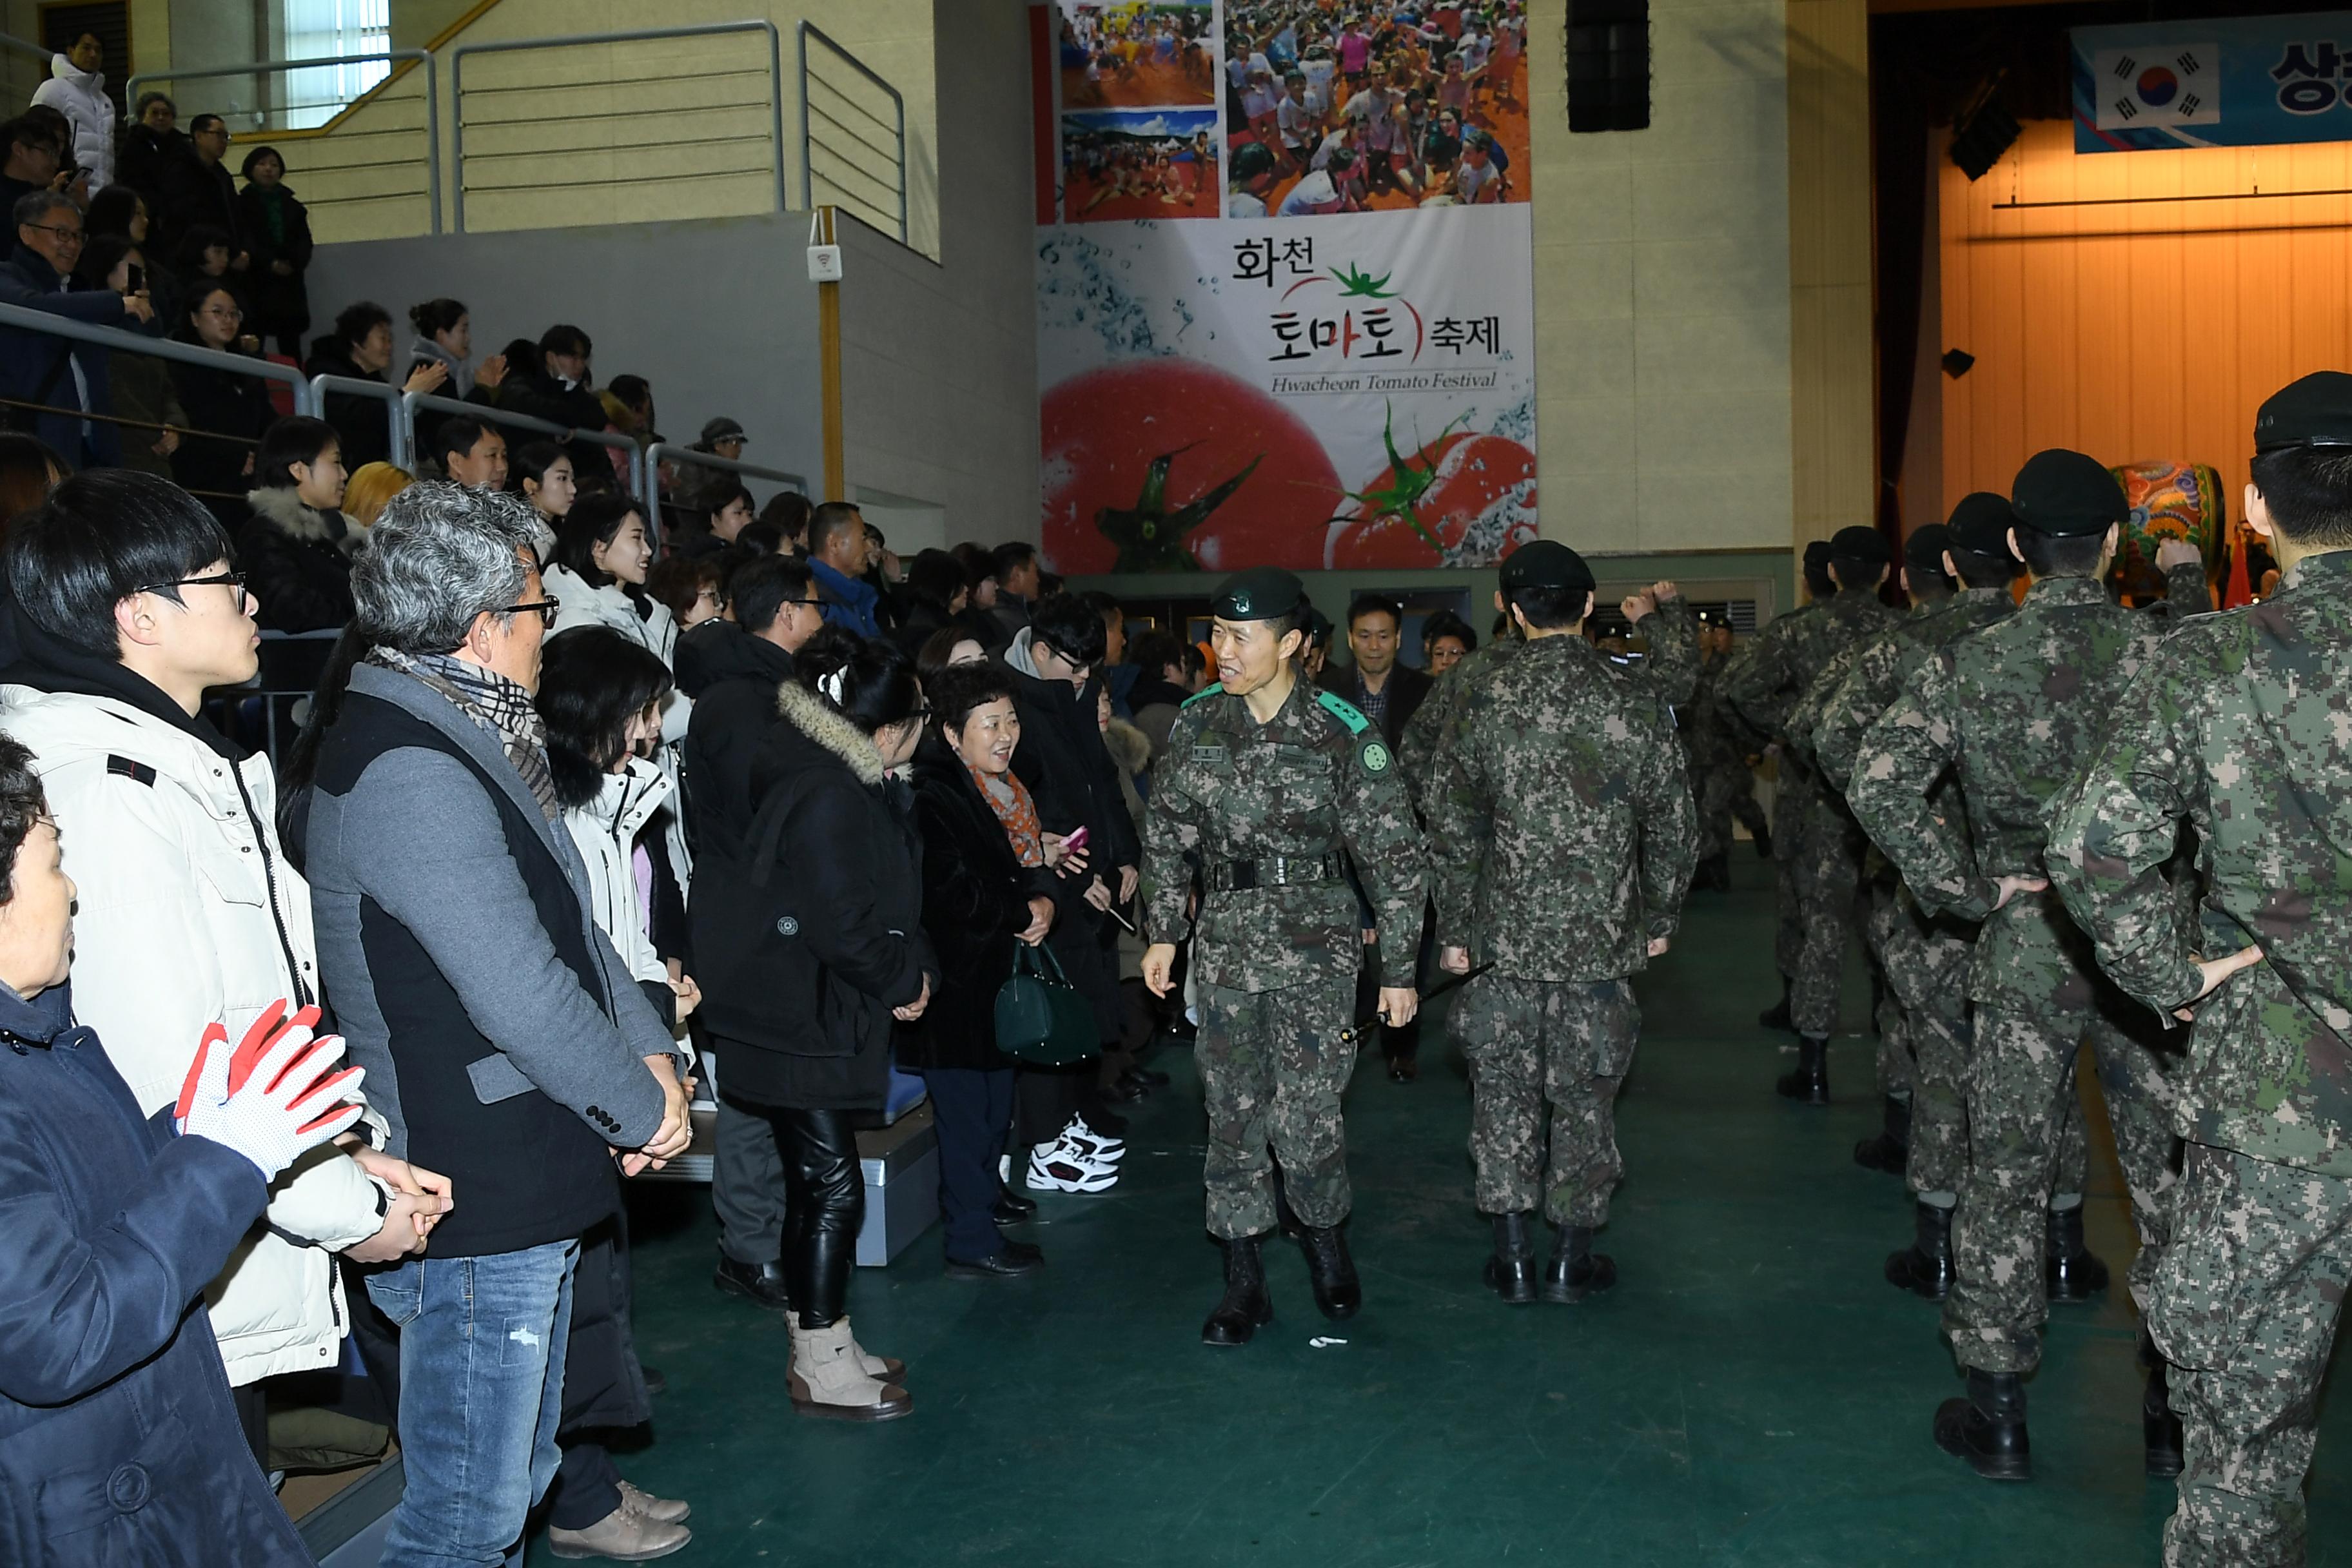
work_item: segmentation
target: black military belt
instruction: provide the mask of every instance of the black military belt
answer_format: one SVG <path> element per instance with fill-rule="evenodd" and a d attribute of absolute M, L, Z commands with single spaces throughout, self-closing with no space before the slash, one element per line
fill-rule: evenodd
<path fill-rule="evenodd" d="M 1269 857 L 1250 860 L 1228 860 L 1209 865 L 1204 879 L 1207 890 L 1213 892 L 1245 890 L 1269 887 L 1309 885 L 1340 880 L 1345 875 L 1342 856 L 1335 852 L 1306 857 Z"/>

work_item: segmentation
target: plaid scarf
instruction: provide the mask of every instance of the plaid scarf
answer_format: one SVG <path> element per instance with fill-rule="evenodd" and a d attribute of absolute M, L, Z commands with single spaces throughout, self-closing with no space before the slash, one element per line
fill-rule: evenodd
<path fill-rule="evenodd" d="M 366 662 L 406 673 L 442 696 L 498 741 L 504 755 L 520 776 L 548 822 L 554 823 L 562 816 L 547 758 L 545 730 L 528 690 L 495 672 L 444 654 L 407 655 L 379 644 L 369 652 Z"/>
<path fill-rule="evenodd" d="M 987 774 L 967 763 L 967 769 L 982 796 L 1003 826 L 1022 866 L 1034 868 L 1045 864 L 1038 813 L 1030 791 L 1019 778 L 1009 772 L 1001 775 Z"/>

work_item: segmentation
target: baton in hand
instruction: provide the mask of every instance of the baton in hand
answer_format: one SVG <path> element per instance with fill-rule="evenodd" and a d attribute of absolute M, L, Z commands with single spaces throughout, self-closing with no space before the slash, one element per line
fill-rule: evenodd
<path fill-rule="evenodd" d="M 1495 963 L 1491 961 L 1457 975 L 1453 975 L 1422 994 L 1421 1002 L 1423 1006 L 1433 1000 L 1463 986 L 1492 970 Z M 1352 1044 L 1361 1040 L 1384 1021 L 1376 1011 L 1372 1016 L 1357 1020 L 1339 1034 L 1339 1041 L 1344 1044 Z"/>

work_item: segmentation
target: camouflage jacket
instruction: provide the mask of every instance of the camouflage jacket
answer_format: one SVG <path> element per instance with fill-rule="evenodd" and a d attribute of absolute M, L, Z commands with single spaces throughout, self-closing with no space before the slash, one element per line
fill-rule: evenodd
<path fill-rule="evenodd" d="M 1696 860 L 1696 816 L 1682 755 L 1666 710 L 1642 682 L 1618 672 L 1580 636 L 1538 638 L 1491 674 L 1465 701 L 1427 790 L 1441 944 L 1465 947 L 1511 978 L 1588 982 L 1625 977 L 1645 967 L 1647 941 L 1672 934 Z"/>
<path fill-rule="evenodd" d="M 1676 707 L 1676 722 L 1691 767 L 1703 769 L 1744 763 L 1744 756 L 1731 732 L 1720 692 L 1726 668 L 1735 656 L 1703 658 L 1690 702 Z"/>
<path fill-rule="evenodd" d="M 1662 704 L 1677 708 L 1692 702 L 1697 687 L 1701 664 L 1696 612 L 1686 596 L 1679 595 L 1663 603 L 1636 626 L 1647 640 L 1647 653 L 1642 663 L 1628 672 Z"/>
<path fill-rule="evenodd" d="M 2165 638 L 2161 664 L 2110 720 L 2105 738 L 2081 778 L 2055 801 L 2046 865 L 2069 910 L 2095 937 L 2099 963 L 2126 991 L 2162 1011 L 2187 1004 L 2202 984 L 2194 962 L 2259 943 L 2266 956 L 2198 1005 L 2179 1101 L 2183 1133 L 2197 1142 L 2352 1180 L 2352 553 L 2335 552 L 2298 562 L 2269 601 L 2189 622 Z M 2185 824 L 2193 826 L 2204 889 L 2200 907 L 2188 918 L 2160 875 Z"/>
<path fill-rule="evenodd" d="M 1995 915 L 1996 880 L 2003 875 L 2042 877 L 2048 805 L 2078 774 L 2117 699 L 2146 674 L 2164 626 L 2110 600 L 2102 584 L 2086 577 L 2051 577 L 2036 583 L 2016 613 L 1948 643 L 1913 672 L 1895 707 L 1864 734 L 1848 779 L 1847 804 L 1927 911 L 1985 922 L 1969 978 L 1972 1000 L 2021 1008 L 2085 1005 L 2090 998 L 2095 966 L 2087 940 L 2067 919 L 2053 894 L 2018 894 Z M 1948 770 L 1957 770 L 1966 811 L 1965 823 L 1937 808 L 1929 795 Z"/>
<path fill-rule="evenodd" d="M 1414 715 L 1400 742 L 1401 758 L 1414 792 L 1417 805 L 1425 812 L 1426 803 L 1421 798 L 1443 739 L 1449 734 L 1454 718 L 1465 694 L 1491 671 L 1525 646 L 1516 635 L 1507 633 L 1463 657 L 1435 685 Z"/>
<path fill-rule="evenodd" d="M 1724 699 L 1753 727 L 1775 738 L 1787 739 L 1790 721 L 1803 695 L 1842 650 L 1888 628 L 1898 614 L 1877 598 L 1874 589 L 1848 589 L 1815 602 L 1810 609 L 1777 618 L 1758 636 L 1750 657 L 1728 673 L 1723 689 Z M 1809 783 L 1812 773 L 1799 756 L 1791 758 Z"/>
<path fill-rule="evenodd" d="M 1346 703 L 1300 679 L 1274 717 L 1260 726 L 1243 700 L 1213 685 L 1182 706 L 1154 774 L 1147 816 L 1140 897 L 1146 941 L 1174 943 L 1194 936 L 1192 963 L 1203 983 L 1257 993 L 1322 976 L 1356 973 L 1364 961 L 1356 893 L 1346 879 L 1202 893 L 1196 924 L 1187 910 L 1196 875 L 1223 862 L 1349 853 L 1376 916 L 1383 984 L 1412 985 L 1425 898 L 1424 852 L 1399 763 L 1378 731 Z"/>
<path fill-rule="evenodd" d="M 1811 750 L 1817 767 L 1834 789 L 1845 790 L 1864 733 L 1895 705 L 1909 678 L 1946 643 L 2008 616 L 2016 605 L 2006 587 L 1964 589 L 1944 603 L 1904 618 L 1892 631 L 1857 648 L 1835 684 L 1821 692 L 1811 731 Z"/>

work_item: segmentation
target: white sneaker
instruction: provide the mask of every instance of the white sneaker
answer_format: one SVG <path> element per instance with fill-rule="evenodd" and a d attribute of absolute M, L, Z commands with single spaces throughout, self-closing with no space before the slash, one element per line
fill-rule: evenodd
<path fill-rule="evenodd" d="M 1061 1132 L 1061 1142 L 1101 1161 L 1115 1162 L 1123 1156 L 1127 1147 L 1122 1140 L 1107 1137 L 1093 1131 L 1081 1117 L 1076 1117 Z"/>
<path fill-rule="evenodd" d="M 1078 1163 L 1065 1146 L 1058 1144 L 1033 1148 L 1025 1180 L 1032 1190 L 1092 1194 L 1106 1191 L 1116 1184 L 1118 1173 L 1103 1165 Z"/>
<path fill-rule="evenodd" d="M 1105 1153 L 1080 1136 L 1066 1131 L 1053 1147 L 1064 1156 L 1079 1164 L 1115 1171 L 1125 1152 L 1118 1149 Z"/>

